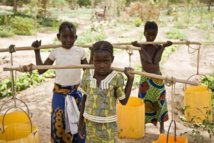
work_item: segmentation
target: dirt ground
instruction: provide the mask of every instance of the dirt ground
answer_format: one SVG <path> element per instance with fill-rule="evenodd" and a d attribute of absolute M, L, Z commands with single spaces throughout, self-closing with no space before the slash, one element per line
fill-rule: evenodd
<path fill-rule="evenodd" d="M 32 120 L 35 125 L 37 125 L 41 141 L 41 143 L 49 143 L 50 135 L 50 120 L 52 88 L 54 80 L 52 79 L 48 79 L 36 87 L 32 87 L 28 89 L 17 94 L 17 97 L 27 103 L 28 106 L 32 115 Z M 192 75 L 196 74 L 197 68 L 197 53 L 189 54 L 187 46 L 183 46 L 169 57 L 166 63 L 161 66 L 163 76 L 173 77 L 183 79 L 188 79 Z M 42 39 L 43 44 L 48 44 L 52 42 L 55 37 L 55 33 L 39 33 L 35 36 L 17 36 L 10 38 L 0 38 L 0 42 L 1 48 L 7 48 L 10 44 L 14 44 L 17 46 L 27 46 L 31 44 L 31 42 L 37 39 Z M 213 59 L 214 55 L 213 45 L 210 45 L 206 47 L 201 46 L 200 61 L 200 66 L 199 73 L 203 74 L 214 73 L 214 63 Z M 119 139 L 118 142 L 121 143 L 143 143 L 141 142 L 149 143 L 158 138 L 159 128 L 147 123 L 144 138 L 140 139 L 133 140 L 129 139 Z M 34 51 L 25 51 L 23 52 L 18 52 L 14 53 L 14 65 L 27 64 L 31 63 L 35 63 L 34 55 Z M 129 66 L 129 58 L 126 51 L 123 51 L 115 53 L 115 60 L 113 66 L 123 67 L 125 66 Z M 9 76 L 9 72 L 4 72 L 2 67 L 9 66 L 10 57 L 9 53 L 0 53 L 0 79 L 4 79 L 4 78 Z M 184 84 L 179 84 L 179 82 L 176 86 L 175 99 L 176 105 L 183 104 L 183 90 Z M 195 29 L 187 30 L 187 35 L 191 34 L 187 40 L 194 41 L 201 41 L 201 31 L 196 28 Z M 136 50 L 132 57 L 132 66 L 134 67 L 140 64 L 138 52 Z M 178 121 L 177 130 L 177 134 L 192 130 L 183 125 Z M 169 110 L 171 110 L 171 87 L 167 87 L 167 98 L 169 106 Z M 122 34 L 131 36 L 138 32 L 140 28 L 136 28 L 125 32 Z M 167 29 L 160 28 L 158 39 L 166 41 L 165 35 L 161 34 Z M 113 42 L 118 38 L 112 35 L 106 40 Z M 132 91 L 132 96 L 137 96 L 137 91 L 136 89 Z M 1 105 L 10 98 L 6 98 L 1 100 Z M 43 59 L 47 57 L 48 53 L 42 53 Z M 169 122 L 166 122 L 165 129 L 167 129 L 169 125 Z M 214 141 L 212 140 L 207 140 L 206 143 Z M 211 32 L 214 34 L 214 28 Z M 208 136 L 205 134 L 206 138 Z M 9 106 L 8 104 L 5 106 Z"/>

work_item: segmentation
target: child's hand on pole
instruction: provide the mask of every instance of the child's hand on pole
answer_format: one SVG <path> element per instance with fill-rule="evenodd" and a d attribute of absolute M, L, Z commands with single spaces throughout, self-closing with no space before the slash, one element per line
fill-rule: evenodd
<path fill-rule="evenodd" d="M 130 72 L 134 71 L 134 69 L 130 67 L 125 67 L 124 74 L 125 72 L 125 74 L 128 78 L 129 79 L 134 79 L 134 74 Z"/>
<path fill-rule="evenodd" d="M 173 43 L 171 41 L 167 41 L 164 45 L 163 43 L 163 47 L 167 47 L 172 45 Z"/>
<path fill-rule="evenodd" d="M 36 49 L 41 46 L 41 40 L 37 40 L 33 42 L 31 46 L 35 48 L 35 50 L 39 50 L 40 49 Z"/>
<path fill-rule="evenodd" d="M 132 44 L 132 45 L 136 47 L 139 47 L 139 43 L 136 41 L 134 41 L 130 43 Z"/>

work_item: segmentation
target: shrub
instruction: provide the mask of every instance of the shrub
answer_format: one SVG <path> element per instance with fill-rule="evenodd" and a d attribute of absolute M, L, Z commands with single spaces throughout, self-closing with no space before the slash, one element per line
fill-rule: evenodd
<path fill-rule="evenodd" d="M 12 18 L 11 17 L 10 24 L 13 29 L 14 29 L 14 33 L 20 35 L 31 35 L 35 33 L 36 32 L 34 27 L 35 27 L 37 23 L 34 20 L 30 18 L 25 18 L 17 16 L 16 16 Z"/>
<path fill-rule="evenodd" d="M 10 37 L 14 35 L 14 33 L 12 29 L 10 28 L 12 27 L 4 26 L 0 26 L 0 37 Z"/>
<path fill-rule="evenodd" d="M 90 0 L 78 0 L 78 5 L 79 3 L 80 7 L 82 6 L 86 6 L 90 5 Z"/>
<path fill-rule="evenodd" d="M 39 24 L 45 27 L 59 27 L 60 23 L 58 20 L 51 18 L 43 18 L 39 19 Z"/>
<path fill-rule="evenodd" d="M 90 43 L 101 40 L 104 40 L 106 36 L 103 31 L 98 32 L 94 31 L 87 31 L 83 33 L 82 33 L 78 36 L 77 43 L 78 44 L 85 44 Z"/>
<path fill-rule="evenodd" d="M 135 18 L 133 21 L 134 25 L 137 27 L 141 26 L 142 22 L 143 21 L 139 18 Z"/>
<path fill-rule="evenodd" d="M 188 24 L 184 23 L 186 22 L 181 21 L 177 21 L 174 26 L 175 28 L 182 29 L 188 28 Z"/>
<path fill-rule="evenodd" d="M 203 83 L 201 84 L 207 85 L 210 90 L 211 90 L 212 94 L 212 107 L 214 107 L 214 72 L 213 74 L 207 75 L 203 77 L 201 81 Z"/>
<path fill-rule="evenodd" d="M 186 37 L 186 36 L 181 30 L 177 29 L 172 29 L 172 30 L 166 33 L 167 38 L 172 39 L 185 39 Z"/>
<path fill-rule="evenodd" d="M 18 92 L 26 89 L 32 86 L 34 86 L 39 85 L 37 84 L 45 80 L 45 78 L 44 77 L 37 74 L 37 72 L 34 72 L 30 75 L 26 73 L 23 74 L 16 79 L 15 88 L 16 86 L 16 91 Z M 0 98 L 7 97 L 5 96 L 10 96 L 12 95 L 11 88 L 12 84 L 10 79 L 5 79 L 0 82 Z"/>
<path fill-rule="evenodd" d="M 171 46 L 166 48 L 163 53 L 162 55 L 161 64 L 165 63 L 170 55 L 174 53 L 179 47 L 180 46 L 174 45 Z"/>

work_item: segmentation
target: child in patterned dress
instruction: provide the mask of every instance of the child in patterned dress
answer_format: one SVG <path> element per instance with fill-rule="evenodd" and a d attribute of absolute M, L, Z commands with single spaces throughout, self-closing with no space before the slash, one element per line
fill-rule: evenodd
<path fill-rule="evenodd" d="M 85 93 L 84 94 L 81 106 L 79 125 L 79 134 L 82 138 L 86 137 L 86 143 L 115 143 L 117 136 L 116 113 L 116 105 L 118 99 L 121 104 L 125 105 L 129 98 L 134 78 L 134 75 L 129 72 L 134 69 L 126 67 L 124 73 L 126 74 L 127 78 L 125 89 L 124 88 L 124 78 L 122 74 L 115 71 L 110 68 L 114 58 L 113 53 L 113 45 L 106 41 L 99 41 L 94 44 L 91 50 L 92 54 L 92 62 L 94 65 L 94 69 L 86 70 L 85 71 L 83 76 L 82 81 L 81 87 Z M 84 129 L 84 122 L 86 125 L 86 134 L 85 136 Z"/>
<path fill-rule="evenodd" d="M 152 123 L 157 126 L 157 122 L 160 122 L 160 133 L 164 133 L 164 121 L 168 121 L 168 114 L 166 98 L 166 92 L 163 80 L 160 80 L 143 76 L 141 76 L 141 81 L 140 81 L 138 97 L 144 99 L 145 105 L 145 122 L 148 123 Z M 151 73 L 161 75 L 159 64 L 163 52 L 165 48 L 166 47 L 172 45 L 172 42 L 168 41 L 165 44 L 161 45 L 155 44 L 151 44 L 143 45 L 145 44 L 140 44 L 136 41 L 131 43 L 133 44 L 132 45 L 137 47 L 141 47 L 141 50 L 139 51 L 141 60 L 142 67 L 142 71 Z M 156 23 L 152 21 L 147 21 L 144 27 L 144 35 L 146 39 L 147 42 L 153 42 L 155 39 L 157 35 L 158 31 L 158 27 Z"/>

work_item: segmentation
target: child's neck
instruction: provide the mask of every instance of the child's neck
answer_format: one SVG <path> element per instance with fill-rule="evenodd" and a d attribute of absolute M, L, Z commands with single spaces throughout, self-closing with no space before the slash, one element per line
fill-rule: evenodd
<path fill-rule="evenodd" d="M 101 81 L 105 79 L 112 71 L 113 70 L 110 71 L 106 74 L 105 75 L 97 74 L 95 71 L 94 75 L 94 79 L 95 78 L 97 82 L 97 86 L 99 87 L 101 83 Z"/>
<path fill-rule="evenodd" d="M 73 46 L 69 47 L 63 47 L 62 45 L 62 48 L 67 50 L 72 49 Z"/>
<path fill-rule="evenodd" d="M 106 78 L 109 74 L 112 74 L 110 73 L 114 70 L 111 70 L 104 75 L 100 74 L 95 72 L 94 74 L 94 78 L 98 80 L 98 79 L 102 80 Z"/>

